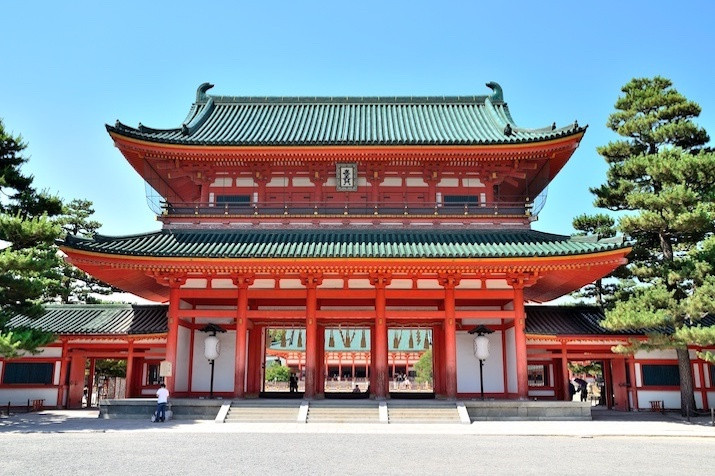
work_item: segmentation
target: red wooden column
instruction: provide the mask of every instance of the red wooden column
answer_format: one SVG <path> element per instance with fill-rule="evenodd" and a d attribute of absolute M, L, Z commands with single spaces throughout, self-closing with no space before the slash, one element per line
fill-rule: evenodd
<path fill-rule="evenodd" d="M 237 398 L 244 398 L 246 390 L 247 344 L 248 318 L 247 319 L 248 307 L 248 289 L 254 280 L 253 275 L 240 275 L 232 277 L 234 283 L 237 287 L 236 332 L 234 389 L 234 393 Z"/>
<path fill-rule="evenodd" d="M 322 275 L 316 274 L 305 274 L 301 276 L 301 280 L 306 289 L 306 343 L 305 390 L 304 394 L 305 398 L 314 398 L 318 391 L 318 372 L 321 367 L 318 361 L 318 327 L 316 315 L 317 311 L 317 287 L 322 281 Z"/>
<path fill-rule="evenodd" d="M 522 281 L 513 280 L 511 284 L 514 290 L 514 307 L 515 317 L 514 322 L 515 344 L 515 354 L 517 382 L 517 394 L 519 399 L 528 399 L 528 383 L 527 360 L 525 325 L 525 315 L 523 291 L 524 286 Z"/>
<path fill-rule="evenodd" d="M 68 408 L 64 401 L 65 396 L 68 390 L 67 381 L 67 375 L 69 371 L 69 366 L 71 361 L 68 352 L 68 346 L 67 341 L 63 339 L 62 342 L 62 347 L 61 360 L 59 384 L 58 391 L 57 404 L 59 408 Z"/>
<path fill-rule="evenodd" d="M 456 398 L 457 394 L 457 376 L 456 353 L 456 331 L 455 308 L 455 287 L 459 284 L 460 276 L 454 273 L 440 274 L 439 281 L 445 290 L 444 307 L 445 316 L 444 325 L 444 355 L 445 381 L 445 394 L 447 398 Z"/>
<path fill-rule="evenodd" d="M 378 398 L 385 398 L 389 395 L 388 351 L 388 333 L 385 309 L 386 305 L 385 289 L 392 279 L 390 275 L 381 273 L 375 273 L 370 276 L 371 283 L 375 288 L 376 293 L 375 302 L 375 324 L 374 339 L 371 339 L 372 371 L 374 386 L 371 392 Z"/>
<path fill-rule="evenodd" d="M 258 394 L 261 390 L 261 371 L 260 371 L 262 360 L 262 344 L 263 326 L 255 327 L 250 331 L 248 339 L 248 354 L 249 358 L 247 363 L 248 381 L 246 389 L 246 394 Z"/>
<path fill-rule="evenodd" d="M 563 393 L 563 400 L 567 401 L 572 400 L 569 390 L 569 382 L 568 359 L 566 341 L 562 341 L 561 346 L 561 369 L 562 373 Z"/>
<path fill-rule="evenodd" d="M 128 343 L 128 351 L 126 367 L 125 376 L 125 380 L 126 384 L 125 389 L 125 398 L 131 398 L 133 391 L 133 386 L 134 378 L 133 373 L 134 351 L 134 340 L 130 339 Z"/>
<path fill-rule="evenodd" d="M 176 376 L 178 335 L 179 319 L 178 315 L 180 299 L 180 286 L 186 282 L 184 277 L 169 276 L 166 279 L 170 287 L 170 292 L 168 316 L 165 360 L 170 364 L 171 372 L 171 376 L 164 377 L 164 382 L 168 391 L 173 395 L 175 388 L 175 380 Z"/>

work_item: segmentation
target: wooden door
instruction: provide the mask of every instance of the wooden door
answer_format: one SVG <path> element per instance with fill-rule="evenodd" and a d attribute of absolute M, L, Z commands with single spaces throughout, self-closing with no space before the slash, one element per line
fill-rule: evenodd
<path fill-rule="evenodd" d="M 72 355 L 70 363 L 70 374 L 67 407 L 71 409 L 82 408 L 82 400 L 85 383 L 85 377 L 86 359 L 85 355 L 81 353 L 77 353 Z"/>
<path fill-rule="evenodd" d="M 620 411 L 629 411 L 628 392 L 628 383 L 625 359 L 611 359 L 611 384 L 614 397 L 614 409 Z"/>

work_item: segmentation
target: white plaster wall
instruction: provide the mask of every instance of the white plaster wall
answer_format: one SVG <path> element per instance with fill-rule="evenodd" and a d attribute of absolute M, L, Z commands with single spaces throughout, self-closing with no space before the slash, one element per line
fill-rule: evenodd
<path fill-rule="evenodd" d="M 657 390 L 650 391 L 638 390 L 638 407 L 641 409 L 650 409 L 650 401 L 659 400 L 663 400 L 665 408 L 680 408 L 681 402 L 679 390 L 671 391 Z"/>
<path fill-rule="evenodd" d="M 26 405 L 28 400 L 45 399 L 44 406 L 57 406 L 57 397 L 58 389 L 53 387 L 50 388 L 12 388 L 0 389 L 0 402 L 6 406 L 9 401 L 12 406 L 19 405 Z"/>
<path fill-rule="evenodd" d="M 507 386 L 508 384 L 507 392 L 516 393 L 518 389 L 517 383 L 516 368 L 515 343 L 515 333 L 513 328 L 511 328 L 506 330 L 505 335 L 505 348 L 507 363 Z"/>
<path fill-rule="evenodd" d="M 189 356 L 191 329 L 179 325 L 177 340 L 177 351 L 175 375 L 175 391 L 188 391 Z"/>
<path fill-rule="evenodd" d="M 53 385 L 54 385 L 58 386 L 60 383 L 61 361 L 56 361 L 58 362 L 55 362 L 53 378 Z"/>
<path fill-rule="evenodd" d="M 711 391 L 707 392 L 708 407 L 711 408 L 715 407 L 715 391 Z"/>
<path fill-rule="evenodd" d="M 698 363 L 694 363 L 693 366 L 693 371 L 694 387 L 699 389 L 702 385 L 700 381 L 700 374 L 699 370 L 700 368 L 700 364 Z"/>
<path fill-rule="evenodd" d="M 234 289 L 238 287 L 233 283 L 231 279 L 213 279 L 211 283 L 211 288 L 214 289 Z"/>
<path fill-rule="evenodd" d="M 675 349 L 669 349 L 665 350 L 656 350 L 648 352 L 644 351 L 639 351 L 635 353 L 635 359 L 677 359 L 677 355 Z"/>
<path fill-rule="evenodd" d="M 473 348 L 473 336 L 463 331 L 457 333 L 457 391 L 461 393 L 480 393 L 479 372 L 479 362 L 474 355 Z M 484 362 L 484 393 L 499 393 L 504 392 L 503 365 L 503 353 L 500 331 L 488 335 L 490 357 Z"/>
<path fill-rule="evenodd" d="M 188 278 L 182 288 L 203 289 L 207 287 L 207 279 L 201 278 L 200 279 L 196 278 Z"/>
<path fill-rule="evenodd" d="M 236 331 L 229 331 L 217 334 L 220 342 L 220 353 L 219 358 L 215 360 L 214 375 L 214 392 L 233 392 L 234 388 L 234 376 Z M 193 392 L 208 392 L 210 389 L 210 367 L 209 362 L 204 356 L 204 338 L 208 335 L 204 333 L 199 333 L 194 340 L 194 347 L 192 379 L 191 387 Z"/>
<path fill-rule="evenodd" d="M 38 353 L 34 354 L 29 353 L 25 352 L 21 353 L 23 358 L 39 358 L 58 357 L 62 356 L 62 347 L 43 347 L 38 349 Z"/>

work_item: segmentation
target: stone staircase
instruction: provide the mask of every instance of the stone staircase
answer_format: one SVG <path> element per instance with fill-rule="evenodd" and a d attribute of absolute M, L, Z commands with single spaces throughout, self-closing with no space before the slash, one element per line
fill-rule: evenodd
<path fill-rule="evenodd" d="M 457 424 L 461 423 L 460 417 L 455 402 L 429 401 L 420 401 L 419 403 L 395 400 L 390 400 L 387 405 L 389 423 L 393 424 L 406 423 L 453 423 Z"/>
<path fill-rule="evenodd" d="M 248 400 L 234 401 L 229 410 L 224 423 L 246 423 L 250 422 L 257 423 L 284 422 L 296 423 L 298 417 L 301 401 L 293 399 L 289 400 L 272 399 L 270 400 Z"/>
<path fill-rule="evenodd" d="M 371 400 L 349 400 L 345 401 L 335 400 L 319 400 L 310 402 L 307 417 L 307 423 L 379 423 L 379 418 L 378 403 Z"/>

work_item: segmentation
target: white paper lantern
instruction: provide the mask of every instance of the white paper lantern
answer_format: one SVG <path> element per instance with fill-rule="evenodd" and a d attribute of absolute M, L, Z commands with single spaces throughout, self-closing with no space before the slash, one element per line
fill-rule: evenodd
<path fill-rule="evenodd" d="M 205 343 L 204 354 L 207 360 L 215 360 L 219 357 L 220 353 L 220 342 L 217 336 L 207 336 L 204 343 Z"/>
<path fill-rule="evenodd" d="M 486 360 L 489 356 L 489 341 L 487 337 L 482 335 L 483 336 L 476 336 L 474 339 L 474 353 L 475 357 L 479 360 Z"/>

